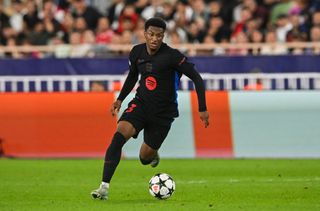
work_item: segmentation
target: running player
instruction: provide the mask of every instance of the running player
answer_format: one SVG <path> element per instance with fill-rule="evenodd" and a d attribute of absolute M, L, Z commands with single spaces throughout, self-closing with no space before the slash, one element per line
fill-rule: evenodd
<path fill-rule="evenodd" d="M 198 98 L 198 102 L 200 119 L 203 121 L 205 127 L 209 126 L 209 115 L 206 107 L 205 90 L 202 78 L 183 54 L 163 43 L 164 34 L 166 29 L 166 24 L 161 18 L 152 18 L 146 21 L 144 35 L 147 42 L 134 46 L 129 55 L 129 64 L 130 70 L 122 89 L 116 101 L 112 104 L 111 111 L 113 116 L 117 114 L 123 101 L 134 87 L 140 74 L 139 86 L 135 96 L 121 116 L 118 122 L 117 129 L 109 146 L 106 152 L 104 165 L 102 182 L 99 188 L 91 193 L 93 198 L 104 199 L 108 198 L 109 183 L 121 158 L 121 151 L 124 144 L 132 137 L 136 138 L 140 131 L 144 129 L 144 141 L 141 146 L 139 155 L 141 163 L 144 165 L 150 164 L 153 168 L 157 166 L 159 162 L 158 150 L 165 139 L 169 131 L 174 118 L 178 117 L 177 96 L 177 92 L 180 77 L 184 74 L 194 82 Z"/>

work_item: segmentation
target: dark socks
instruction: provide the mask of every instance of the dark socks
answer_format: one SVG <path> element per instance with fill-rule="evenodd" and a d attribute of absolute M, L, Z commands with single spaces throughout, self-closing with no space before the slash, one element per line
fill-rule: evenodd
<path fill-rule="evenodd" d="M 116 169 L 116 168 L 120 161 L 122 148 L 126 141 L 124 136 L 121 133 L 117 132 L 116 132 L 113 137 L 112 141 L 108 148 L 106 152 L 104 165 L 103 176 L 102 181 L 108 183 L 109 183 Z"/>

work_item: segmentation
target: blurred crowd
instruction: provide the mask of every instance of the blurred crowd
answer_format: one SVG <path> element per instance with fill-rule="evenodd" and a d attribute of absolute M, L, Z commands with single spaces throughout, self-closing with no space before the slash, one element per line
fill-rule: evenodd
<path fill-rule="evenodd" d="M 280 43 L 302 41 L 320 42 L 320 0 L 115 0 L 111 1 L 101 0 L 12 0 L 9 5 L 5 5 L 4 0 L 0 0 L 0 41 L 2 46 L 37 46 L 50 45 L 59 46 L 59 50 L 54 53 L 56 57 L 71 57 L 96 56 L 108 54 L 107 44 L 135 44 L 144 42 L 144 23 L 146 19 L 156 16 L 161 17 L 167 22 L 168 28 L 165 40 L 168 44 L 202 43 Z M 231 49 L 227 52 L 223 49 L 215 49 L 212 54 L 246 55 L 251 54 L 272 54 L 303 53 L 320 54 L 320 49 L 312 49 L 296 50 L 283 47 L 270 45 L 256 51 L 245 49 Z M 35 53 L 27 55 L 19 52 L 9 52 L 6 56 L 18 58 L 28 56 L 40 56 Z M 68 44 L 76 45 L 78 48 L 70 48 Z"/>

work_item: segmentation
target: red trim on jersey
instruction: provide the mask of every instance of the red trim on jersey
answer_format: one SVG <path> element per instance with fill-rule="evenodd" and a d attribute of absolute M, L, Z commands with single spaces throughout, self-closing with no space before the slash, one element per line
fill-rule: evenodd
<path fill-rule="evenodd" d="M 179 63 L 180 66 L 184 61 L 185 63 L 186 58 L 187 57 L 183 57 L 183 58 Z"/>

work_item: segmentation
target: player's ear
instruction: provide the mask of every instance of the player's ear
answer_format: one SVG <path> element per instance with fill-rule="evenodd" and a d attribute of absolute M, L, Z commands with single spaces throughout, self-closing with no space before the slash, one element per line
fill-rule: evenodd
<path fill-rule="evenodd" d="M 145 39 L 147 39 L 147 33 L 145 29 L 144 34 Z"/>

